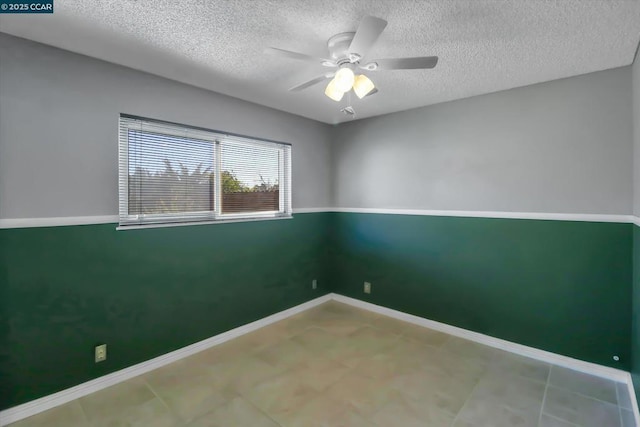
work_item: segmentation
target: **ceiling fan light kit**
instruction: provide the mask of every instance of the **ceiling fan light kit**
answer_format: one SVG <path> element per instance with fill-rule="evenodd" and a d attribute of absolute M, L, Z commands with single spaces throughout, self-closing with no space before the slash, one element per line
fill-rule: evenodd
<path fill-rule="evenodd" d="M 355 94 L 361 99 L 372 92 L 375 87 L 374 83 L 366 76 L 363 74 L 356 76 L 353 87 Z"/>
<path fill-rule="evenodd" d="M 332 80 L 330 81 L 325 90 L 325 94 L 331 99 L 337 102 L 341 100 L 343 95 L 353 89 L 357 96 L 361 99 L 371 92 L 375 87 L 374 83 L 366 76 L 362 74 L 356 76 L 352 70 L 353 66 L 352 64 L 343 64 Z"/>
<path fill-rule="evenodd" d="M 325 95 L 331 99 L 337 102 L 341 101 L 343 97 L 345 92 L 340 90 L 336 87 L 335 80 L 335 79 L 330 81 L 325 90 Z"/>
<path fill-rule="evenodd" d="M 357 75 L 353 71 L 357 69 L 374 72 L 385 70 L 427 69 L 433 68 L 437 64 L 438 58 L 434 56 L 428 57 L 377 59 L 361 64 L 362 60 L 373 46 L 387 25 L 385 20 L 371 16 L 364 16 L 356 32 L 346 32 L 332 36 L 328 41 L 327 46 L 331 59 L 314 57 L 310 55 L 299 53 L 277 48 L 268 48 L 265 52 L 287 58 L 315 63 L 326 67 L 339 68 L 336 72 L 328 73 L 315 78 L 289 89 L 291 91 L 299 91 L 319 83 L 327 79 L 332 78 L 325 90 L 325 95 L 336 102 L 341 101 L 344 95 L 352 89 L 360 99 L 378 92 L 373 81 L 363 74 Z"/>
<path fill-rule="evenodd" d="M 343 92 L 348 92 L 353 86 L 355 79 L 355 75 L 352 69 L 347 65 L 343 65 L 336 74 L 332 81 L 337 89 Z"/>

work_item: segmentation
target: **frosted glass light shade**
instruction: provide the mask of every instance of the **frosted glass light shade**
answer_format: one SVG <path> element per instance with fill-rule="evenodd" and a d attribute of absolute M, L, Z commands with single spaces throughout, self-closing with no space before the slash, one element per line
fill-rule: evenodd
<path fill-rule="evenodd" d="M 347 67 L 343 67 L 337 72 L 334 78 L 334 83 L 335 81 L 336 88 L 342 92 L 348 92 L 352 87 L 354 83 L 355 77 L 354 73 L 351 69 Z"/>
<path fill-rule="evenodd" d="M 344 91 L 340 91 L 336 86 L 335 82 L 335 78 L 330 81 L 325 90 L 325 95 L 331 99 L 337 102 L 338 102 L 342 99 L 344 95 Z"/>
<path fill-rule="evenodd" d="M 365 75 L 362 74 L 355 77 L 355 80 L 353 86 L 354 91 L 358 97 L 361 99 L 373 90 L 375 87 L 374 83 Z"/>

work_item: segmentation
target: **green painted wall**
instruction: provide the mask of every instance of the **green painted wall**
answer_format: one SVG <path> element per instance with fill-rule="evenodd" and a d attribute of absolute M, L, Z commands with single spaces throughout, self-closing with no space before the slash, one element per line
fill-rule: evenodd
<path fill-rule="evenodd" d="M 298 214 L 290 220 L 116 231 L 115 224 L 0 230 L 0 409 L 11 407 L 149 359 L 295 305 L 331 291 L 508 340 L 597 363 L 625 369 L 631 368 L 631 272 L 635 265 L 634 314 L 640 312 L 639 251 L 632 263 L 632 245 L 640 246 L 640 228 L 625 224 L 339 213 Z M 103 341 L 109 344 L 109 360 L 101 365 L 93 363 L 93 346 Z M 362 282 L 371 280 L 374 292 L 366 297 L 362 292 Z M 321 289 L 311 291 L 310 280 L 317 277 Z M 615 353 L 622 358 L 618 365 L 611 359 Z"/>
<path fill-rule="evenodd" d="M 268 221 L 117 231 L 115 224 L 0 230 L 0 371 L 0 409 L 23 403 L 149 359 L 304 302 L 326 293 L 327 230 L 330 213 L 298 214 L 291 220 Z M 93 346 L 103 342 L 108 343 L 108 360 L 100 365 L 93 362 Z M 319 290 L 310 289 L 313 278 L 319 279 Z"/>
<path fill-rule="evenodd" d="M 332 281 L 335 292 L 413 314 L 511 341 L 592 362 L 628 370 L 630 366 L 631 307 L 629 303 L 631 278 L 632 225 L 628 224 L 581 222 L 336 213 L 334 217 L 332 235 L 333 258 Z M 364 280 L 372 282 L 372 295 L 365 295 L 362 291 Z M 618 364 L 611 359 L 618 354 L 621 360 Z"/>

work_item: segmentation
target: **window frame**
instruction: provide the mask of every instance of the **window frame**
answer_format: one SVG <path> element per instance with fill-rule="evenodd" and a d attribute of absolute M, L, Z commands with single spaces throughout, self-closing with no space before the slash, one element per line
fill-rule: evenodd
<path fill-rule="evenodd" d="M 124 229 L 224 223 L 244 221 L 254 221 L 292 218 L 291 165 L 291 156 L 292 145 L 288 143 L 218 131 L 210 129 L 181 124 L 125 114 L 120 114 L 118 122 L 119 216 L 119 230 Z M 214 172 L 214 210 L 175 213 L 145 214 L 129 214 L 129 166 L 130 162 L 129 143 L 129 130 L 163 134 L 183 138 L 191 138 L 210 142 L 214 144 L 212 168 Z M 277 149 L 279 153 L 278 175 L 279 209 L 271 211 L 259 211 L 236 213 L 222 213 L 222 144 L 228 143 L 267 147 Z"/>

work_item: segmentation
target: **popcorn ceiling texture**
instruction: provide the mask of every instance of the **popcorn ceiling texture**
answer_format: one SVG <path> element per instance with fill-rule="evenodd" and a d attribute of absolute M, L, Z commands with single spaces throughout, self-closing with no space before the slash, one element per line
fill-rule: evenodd
<path fill-rule="evenodd" d="M 368 72 L 381 92 L 362 100 L 350 97 L 358 119 L 631 64 L 640 37 L 640 2 L 632 0 L 569 0 L 557 1 L 523 0 L 500 1 L 456 0 L 421 1 L 381 0 L 242 0 L 177 2 L 173 0 L 57 0 L 54 15 L 5 15 L 0 18 L 0 31 L 95 57 L 328 123 L 351 120 L 338 111 L 349 102 L 346 95 L 341 103 L 335 103 L 323 95 L 324 85 L 320 84 L 301 92 L 289 93 L 288 88 L 324 73 L 326 68 L 262 54 L 265 47 L 273 46 L 326 57 L 326 39 L 337 33 L 355 30 L 362 16 L 369 14 L 388 20 L 387 28 L 369 55 L 369 59 L 391 57 L 438 55 L 441 61 L 434 70 Z"/>

